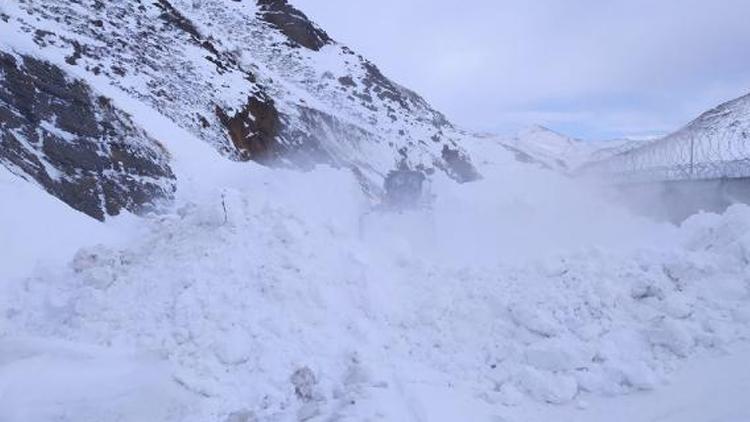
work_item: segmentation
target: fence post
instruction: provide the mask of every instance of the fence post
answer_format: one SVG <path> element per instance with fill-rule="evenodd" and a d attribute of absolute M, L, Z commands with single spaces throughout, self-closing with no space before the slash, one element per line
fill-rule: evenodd
<path fill-rule="evenodd" d="M 689 178 L 690 180 L 694 179 L 694 155 L 695 141 L 695 137 L 694 135 L 690 137 L 690 155 L 689 174 Z"/>

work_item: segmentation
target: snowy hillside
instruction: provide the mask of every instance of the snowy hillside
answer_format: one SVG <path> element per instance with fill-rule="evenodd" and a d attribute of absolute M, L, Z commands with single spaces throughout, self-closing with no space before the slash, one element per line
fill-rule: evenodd
<path fill-rule="evenodd" d="M 720 105 L 706 112 L 679 130 L 658 141 L 657 145 L 662 143 L 666 149 L 668 147 L 680 149 L 680 154 L 674 154 L 684 160 L 686 150 L 690 152 L 690 159 L 695 167 L 691 170 L 696 174 L 715 172 L 714 177 L 750 176 L 744 165 L 750 153 L 750 93 Z M 706 167 L 718 162 L 727 164 L 731 167 L 715 171 Z"/>
<path fill-rule="evenodd" d="M 750 133 L 750 94 L 748 94 L 720 105 L 704 113 L 676 133 L 687 131 L 693 132 L 702 131 L 713 133 L 718 133 L 728 131 L 738 131 L 746 133 Z"/>
<path fill-rule="evenodd" d="M 566 172 L 574 170 L 589 162 L 603 159 L 624 152 L 642 145 L 643 141 L 625 139 L 621 140 L 591 140 L 585 141 L 569 137 L 542 126 L 535 125 L 525 128 L 514 137 L 509 139 L 505 137 L 494 135 L 479 136 L 487 142 L 496 143 L 508 151 L 513 153 L 520 162 L 535 163 L 544 167 L 558 171 Z M 473 139 L 465 142 L 473 143 Z"/>
<path fill-rule="evenodd" d="M 748 169 L 748 159 L 750 152 L 750 94 L 722 104 L 706 112 L 680 129 L 662 138 L 656 139 L 632 149 L 608 156 L 599 157 L 587 164 L 586 172 L 593 174 L 608 174 L 612 177 L 619 177 L 634 181 L 653 181 L 699 179 L 716 179 L 742 177 L 750 177 Z"/>
<path fill-rule="evenodd" d="M 86 243 L 116 240 L 119 236 L 120 227 L 116 224 L 105 226 L 69 207 L 64 203 L 25 180 L 0 167 L 0 196 L 5 199 L 0 207 L 0 239 L 4 245 L 0 262 L 0 280 L 23 276 L 40 261 L 50 264 L 64 265 L 77 250 Z"/>
<path fill-rule="evenodd" d="M 441 115 L 416 94 L 386 78 L 374 64 L 334 40 L 285 1 L 183 0 L 160 0 L 152 2 L 130 1 L 116 2 L 21 1 L 2 3 L 0 11 L 1 45 L 3 61 L 0 112 L 19 120 L 2 123 L 2 163 L 16 172 L 33 179 L 72 206 L 98 218 L 118 214 L 121 208 L 137 212 L 144 203 L 171 196 L 170 171 L 153 140 L 138 139 L 137 131 L 118 110 L 99 110 L 110 99 L 89 88 L 104 83 L 151 107 L 232 158 L 276 165 L 308 168 L 319 163 L 353 169 L 366 189 L 377 196 L 385 174 L 401 163 L 428 173 L 441 171 L 462 182 L 478 177 L 470 161 L 458 144 L 462 135 Z M 108 129 L 112 136 L 129 139 L 127 145 L 89 146 L 83 151 L 62 150 L 60 138 L 98 135 L 93 123 L 97 116 L 109 120 L 103 113 L 115 114 L 122 124 Z M 121 153 L 147 158 L 156 172 L 133 175 Z M 76 128 L 63 117 L 79 110 L 83 100 L 93 116 Z M 50 112 L 41 106 L 47 96 L 61 99 Z M 47 122 L 42 134 L 24 133 L 39 122 Z M 102 186 L 94 186 L 80 168 L 97 177 Z M 36 83 L 32 94 L 23 92 L 24 87 Z"/>
<path fill-rule="evenodd" d="M 555 167 L 566 168 L 573 167 L 589 153 L 589 146 L 580 140 L 571 138 L 541 126 L 531 126 L 523 130 L 514 138 L 513 143 L 516 148 L 527 151 L 530 155 L 541 158 L 545 161 L 555 165 Z"/>

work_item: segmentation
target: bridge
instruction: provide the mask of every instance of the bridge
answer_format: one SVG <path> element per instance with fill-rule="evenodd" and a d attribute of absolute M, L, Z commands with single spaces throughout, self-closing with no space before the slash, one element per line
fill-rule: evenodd
<path fill-rule="evenodd" d="M 724 211 L 730 204 L 739 202 L 750 204 L 750 133 L 738 127 L 719 130 L 707 130 L 699 132 L 684 130 L 673 135 L 586 165 L 576 172 L 578 176 L 594 178 L 608 185 L 612 185 L 631 202 L 637 202 L 640 210 L 653 215 L 654 208 L 659 207 L 658 217 L 678 222 L 699 211 Z"/>

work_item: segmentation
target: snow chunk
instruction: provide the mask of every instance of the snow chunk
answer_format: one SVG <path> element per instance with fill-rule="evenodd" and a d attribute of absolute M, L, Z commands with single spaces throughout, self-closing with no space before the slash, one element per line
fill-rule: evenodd
<path fill-rule="evenodd" d="M 572 401 L 578 393 L 578 384 L 575 378 L 569 375 L 538 370 L 531 368 L 524 368 L 519 375 L 519 383 L 530 395 L 538 400 L 554 404 L 564 404 Z"/>

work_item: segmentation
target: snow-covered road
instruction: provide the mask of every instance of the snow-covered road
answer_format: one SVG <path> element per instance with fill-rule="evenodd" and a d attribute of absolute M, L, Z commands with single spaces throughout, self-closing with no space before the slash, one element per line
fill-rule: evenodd
<path fill-rule="evenodd" d="M 744 345 L 730 352 L 703 356 L 693 360 L 674 373 L 669 381 L 653 391 L 634 393 L 626 396 L 602 397 L 583 394 L 575 402 L 562 406 L 525 401 L 514 406 L 494 406 L 471 395 L 469 391 L 430 384 L 413 384 L 408 386 L 411 409 L 420 409 L 417 417 L 402 409 L 399 417 L 390 416 L 388 420 L 397 421 L 453 422 L 460 421 L 485 422 L 724 422 L 750 422 L 750 346 Z"/>
<path fill-rule="evenodd" d="M 725 355 L 705 356 L 693 359 L 680 369 L 673 373 L 668 383 L 660 386 L 653 391 L 635 393 L 631 395 L 611 398 L 585 396 L 579 397 L 579 404 L 562 407 L 529 405 L 506 411 L 504 420 L 511 422 L 676 422 L 750 422 L 750 347 L 744 345 Z"/>
<path fill-rule="evenodd" d="M 750 388 L 750 346 L 744 345 L 725 353 L 713 353 L 694 359 L 673 374 L 669 382 L 652 391 L 608 398 L 582 394 L 575 403 L 560 406 L 526 400 L 513 406 L 494 405 L 459 386 L 434 382 L 401 382 L 379 385 L 358 405 L 358 413 L 340 416 L 342 420 L 365 420 L 366 415 L 380 415 L 381 420 L 392 422 L 454 422 L 458 421 L 493 422 L 750 422 L 750 403 L 748 399 Z M 101 349 L 27 339 L 22 341 L 0 343 L 0 420 L 6 422 L 47 421 L 63 415 L 93 420 L 105 414 L 127 421 L 137 422 L 162 417 L 167 420 L 170 411 L 190 400 L 189 396 L 170 380 L 167 367 L 155 356 L 137 356 L 115 353 Z"/>

